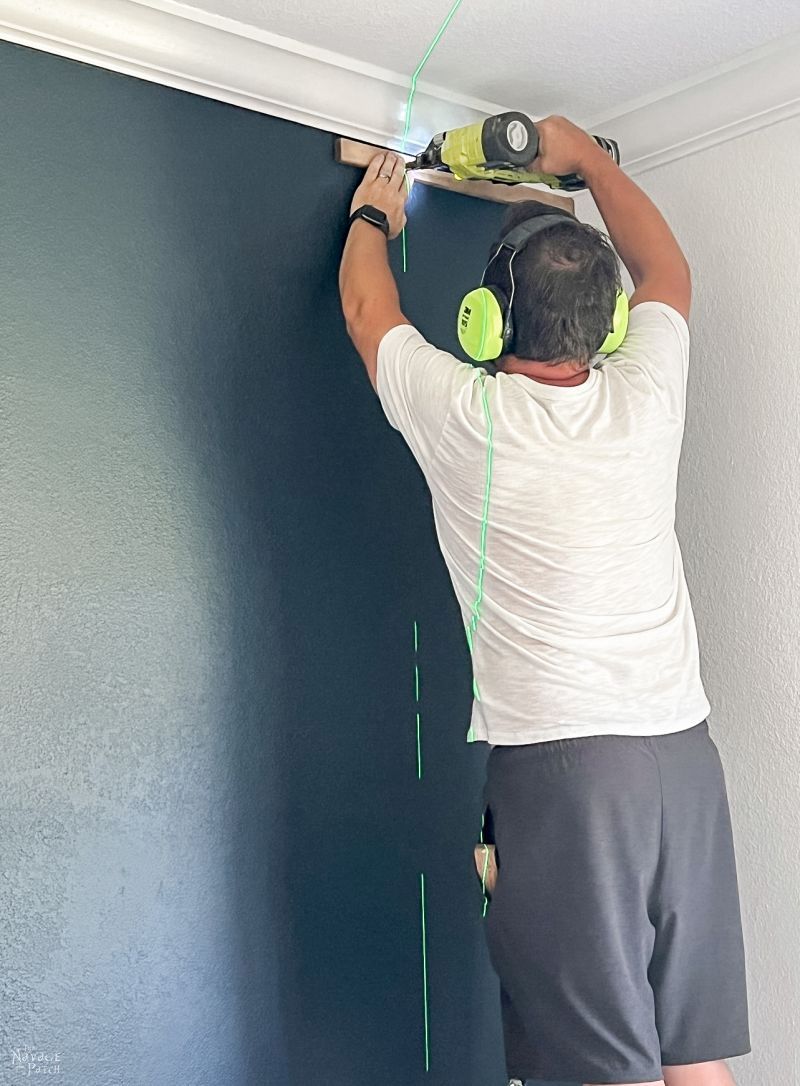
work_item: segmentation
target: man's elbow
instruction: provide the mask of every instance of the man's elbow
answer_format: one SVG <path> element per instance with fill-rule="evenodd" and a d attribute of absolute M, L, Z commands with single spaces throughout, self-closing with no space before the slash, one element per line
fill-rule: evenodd
<path fill-rule="evenodd" d="M 676 293 L 690 301 L 692 293 L 692 276 L 691 269 L 685 257 L 681 253 L 681 260 L 676 262 L 671 272 L 671 277 Z"/>
<path fill-rule="evenodd" d="M 628 270 L 636 288 L 645 283 L 656 281 L 671 281 L 691 288 L 691 268 L 682 250 L 674 248 L 668 251 L 652 253 L 648 260 L 634 266 L 628 265 Z"/>
<path fill-rule="evenodd" d="M 683 292 L 687 301 L 687 305 L 691 303 L 692 291 L 692 272 L 689 264 L 685 257 L 682 257 L 681 275 L 683 286 Z"/>
<path fill-rule="evenodd" d="M 350 323 L 354 319 L 358 306 L 358 301 L 356 296 L 345 284 L 340 281 L 340 301 L 344 318 L 349 330 Z"/>
<path fill-rule="evenodd" d="M 347 315 L 345 315 L 345 325 L 348 336 L 355 347 L 360 351 L 361 336 L 359 331 L 360 327 L 356 321 L 348 319 Z"/>
<path fill-rule="evenodd" d="M 349 304 L 343 296 L 342 301 L 342 309 L 347 333 L 354 347 L 364 362 L 373 385 L 375 384 L 376 354 L 376 346 L 373 342 L 368 315 L 365 312 L 363 306 L 356 304 Z"/>
<path fill-rule="evenodd" d="M 348 334 L 357 346 L 368 341 L 378 342 L 386 331 L 397 324 L 407 323 L 403 315 L 396 306 L 360 299 L 351 299 L 342 295 L 342 309 Z"/>
<path fill-rule="evenodd" d="M 356 296 L 344 288 L 340 294 L 341 306 L 345 320 L 348 324 L 357 318 L 358 313 L 363 307 Z"/>
<path fill-rule="evenodd" d="M 348 334 L 354 341 L 362 335 L 365 328 L 370 322 L 372 316 L 370 311 L 371 307 L 359 294 L 349 291 L 345 288 L 341 290 L 340 295 L 342 310 Z"/>
<path fill-rule="evenodd" d="M 691 290 L 692 282 L 692 275 L 691 268 L 684 254 L 681 252 L 680 268 L 683 275 L 686 286 Z"/>
<path fill-rule="evenodd" d="M 346 329 L 349 337 L 357 347 L 363 339 L 365 321 L 363 307 L 351 301 L 346 300 L 343 296 L 342 301 L 342 308 Z"/>

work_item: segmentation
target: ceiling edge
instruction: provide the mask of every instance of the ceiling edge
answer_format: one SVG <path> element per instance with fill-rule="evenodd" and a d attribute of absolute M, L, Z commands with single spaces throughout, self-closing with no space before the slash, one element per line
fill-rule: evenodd
<path fill-rule="evenodd" d="M 19 44 L 364 141 L 389 146 L 400 146 L 409 77 L 167 0 L 0 0 L 0 38 Z M 504 106 L 459 95 L 419 81 L 416 94 L 408 149 L 424 146 L 432 132 L 474 121 L 503 110 Z"/>
<path fill-rule="evenodd" d="M 167 0 L 0 0 L 0 38 L 367 142 L 398 147 L 410 77 Z M 800 113 L 800 34 L 794 34 L 717 68 L 586 122 L 590 130 L 619 140 L 626 171 L 635 175 Z M 421 147 L 433 132 L 470 122 L 506 108 L 526 109 L 523 101 L 504 105 L 475 99 L 420 81 L 415 98 L 409 149 Z"/>
<path fill-rule="evenodd" d="M 639 174 L 778 122 L 800 113 L 800 32 L 776 40 L 705 72 L 694 78 L 674 84 L 604 115 L 591 118 L 588 125 L 591 130 L 618 140 L 623 149 L 626 172 Z"/>

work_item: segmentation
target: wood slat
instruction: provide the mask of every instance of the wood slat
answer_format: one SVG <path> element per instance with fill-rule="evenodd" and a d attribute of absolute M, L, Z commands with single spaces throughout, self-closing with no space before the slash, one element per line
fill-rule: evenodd
<path fill-rule="evenodd" d="M 419 183 L 498 203 L 512 203 L 532 199 L 574 213 L 574 199 L 522 184 L 510 186 L 479 180 L 459 180 L 445 171 L 431 170 L 420 170 L 411 174 L 415 183 Z M 365 169 L 376 153 L 392 149 L 367 144 L 345 138 L 336 138 L 334 152 L 335 160 L 344 164 Z M 404 155 L 405 160 L 411 160 L 414 156 Z"/>

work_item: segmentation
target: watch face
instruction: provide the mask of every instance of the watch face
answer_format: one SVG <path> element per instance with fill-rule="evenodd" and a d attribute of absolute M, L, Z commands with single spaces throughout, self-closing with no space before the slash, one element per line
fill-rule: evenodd
<path fill-rule="evenodd" d="M 389 229 L 388 220 L 388 216 L 381 210 L 371 205 L 365 205 L 360 211 L 360 215 L 371 224 L 374 225 L 388 236 Z"/>
<path fill-rule="evenodd" d="M 351 221 L 357 218 L 361 218 L 382 231 L 388 238 L 389 234 L 389 223 L 388 216 L 381 210 L 371 205 L 364 205 L 352 213 Z"/>

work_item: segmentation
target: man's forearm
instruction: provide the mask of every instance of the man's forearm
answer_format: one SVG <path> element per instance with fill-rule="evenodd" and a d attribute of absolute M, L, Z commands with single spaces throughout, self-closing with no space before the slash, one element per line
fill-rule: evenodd
<path fill-rule="evenodd" d="M 387 240 L 381 232 L 366 222 L 356 221 L 350 229 L 344 250 L 339 275 L 340 292 L 345 319 L 349 323 L 357 314 L 363 314 L 373 307 L 393 306 L 399 309 L 399 296 L 394 278 L 388 263 Z"/>
<path fill-rule="evenodd" d="M 619 168 L 607 154 L 598 147 L 588 157 L 581 171 L 602 216 L 613 244 L 630 274 L 635 286 L 656 275 L 665 267 L 675 268 L 676 262 L 686 263 L 682 250 L 662 214 L 640 187 Z"/>

